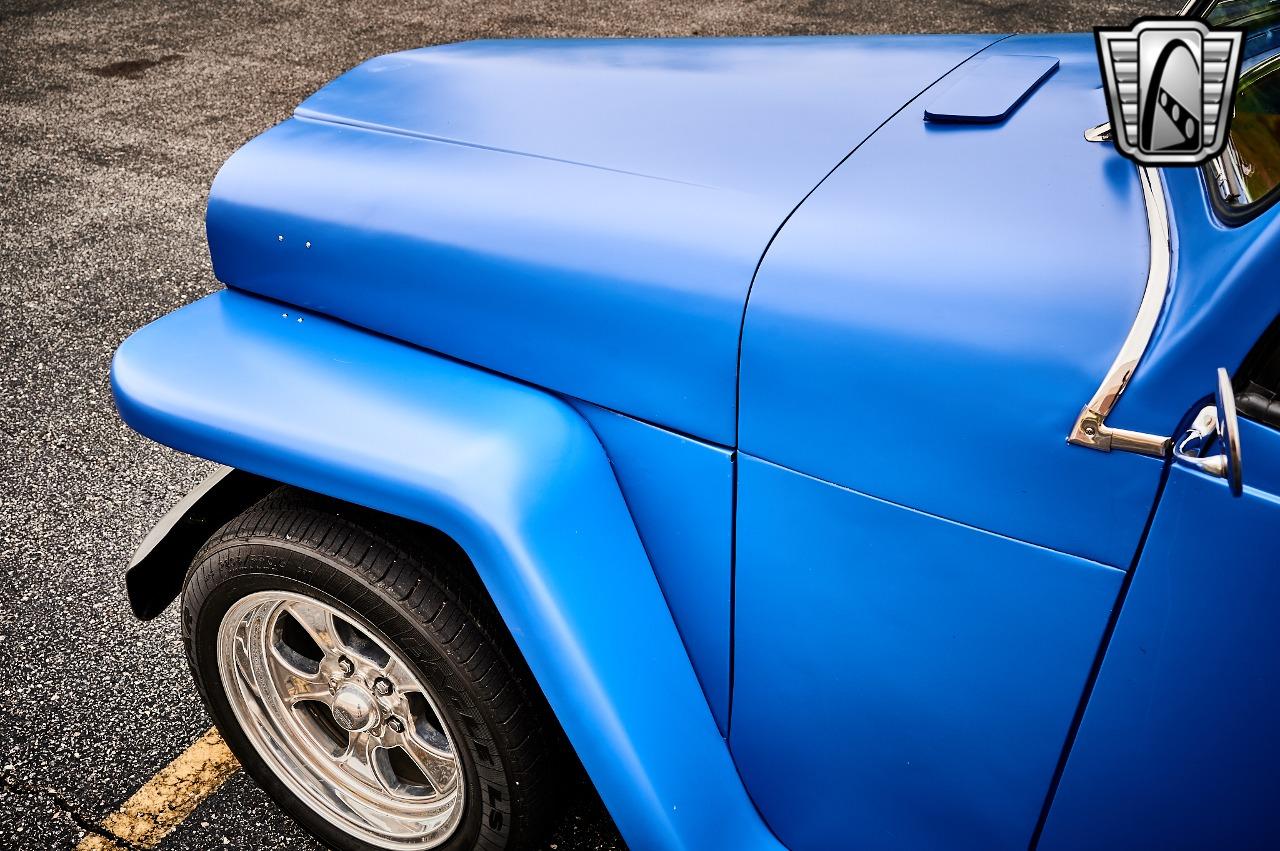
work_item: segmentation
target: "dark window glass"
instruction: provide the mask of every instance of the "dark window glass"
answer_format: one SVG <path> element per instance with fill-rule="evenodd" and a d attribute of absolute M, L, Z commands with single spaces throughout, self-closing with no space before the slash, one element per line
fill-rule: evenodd
<path fill-rule="evenodd" d="M 1229 203 L 1236 206 L 1251 205 L 1269 196 L 1280 184 L 1280 3 L 1275 0 L 1222 0 L 1211 7 L 1205 18 L 1211 26 L 1243 27 L 1246 31 L 1241 68 L 1241 74 L 1229 136 L 1230 144 L 1222 156 L 1218 174 L 1220 191 Z"/>
<path fill-rule="evenodd" d="M 1243 415 L 1275 427 L 1280 427 L 1280 319 L 1276 319 L 1246 358 L 1236 378 L 1236 397 L 1239 410 Z"/>

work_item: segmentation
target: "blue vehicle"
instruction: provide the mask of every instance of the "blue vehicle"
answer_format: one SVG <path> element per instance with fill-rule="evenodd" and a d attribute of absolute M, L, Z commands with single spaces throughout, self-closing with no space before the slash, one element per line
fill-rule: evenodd
<path fill-rule="evenodd" d="M 1280 503 L 1280 3 L 1222 1 L 1191 10 L 1213 24 L 1248 28 L 1229 146 L 1205 167 L 1136 167 L 1109 143 L 1098 55 L 1091 34 L 472 42 L 381 56 L 347 72 L 229 159 L 210 190 L 206 230 L 220 291 L 142 328 L 118 349 L 111 378 L 122 418 L 147 437 L 224 466 L 172 511 L 143 544 L 126 576 L 133 611 L 150 619 L 181 595 L 183 633 L 197 686 L 225 738 L 256 782 L 320 841 L 339 849 L 513 849 L 531 846 L 556 807 L 575 754 L 632 849 L 876 849 L 1273 848 L 1279 846 L 1280 574 L 1274 554 Z"/>

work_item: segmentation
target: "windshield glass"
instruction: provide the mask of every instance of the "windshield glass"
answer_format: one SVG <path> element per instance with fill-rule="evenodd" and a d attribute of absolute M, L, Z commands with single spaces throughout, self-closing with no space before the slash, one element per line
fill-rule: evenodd
<path fill-rule="evenodd" d="M 1255 203 L 1271 195 L 1280 185 L 1280 0 L 1222 0 L 1212 6 L 1205 17 L 1210 26 L 1241 27 L 1246 30 L 1241 67 L 1241 75 L 1229 137 L 1230 144 L 1223 154 L 1218 168 L 1219 188 L 1224 199 L 1232 205 L 1243 206 Z"/>

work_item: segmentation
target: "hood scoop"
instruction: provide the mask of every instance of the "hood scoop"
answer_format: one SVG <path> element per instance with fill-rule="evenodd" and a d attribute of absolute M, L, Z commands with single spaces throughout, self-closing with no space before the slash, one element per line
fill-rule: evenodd
<path fill-rule="evenodd" d="M 1056 57 L 1027 55 L 999 55 L 975 60 L 960 71 L 954 83 L 935 97 L 925 108 L 924 121 L 934 123 L 991 124 L 1004 121 L 1025 101 L 1038 86 L 1058 69 L 1059 61 Z"/>

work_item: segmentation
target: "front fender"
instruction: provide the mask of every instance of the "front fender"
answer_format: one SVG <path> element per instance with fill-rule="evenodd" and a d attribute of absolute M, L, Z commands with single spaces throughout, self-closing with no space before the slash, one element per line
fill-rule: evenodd
<path fill-rule="evenodd" d="M 112 384 L 122 418 L 139 432 L 169 446 L 286 483 L 428 524 L 453 537 L 467 552 L 621 832 L 634 849 L 779 849 L 749 800 L 690 664 L 607 459 L 591 428 L 569 405 L 542 391 L 295 309 L 227 289 L 165 317 L 136 333 L 121 346 L 112 365 Z"/>

